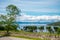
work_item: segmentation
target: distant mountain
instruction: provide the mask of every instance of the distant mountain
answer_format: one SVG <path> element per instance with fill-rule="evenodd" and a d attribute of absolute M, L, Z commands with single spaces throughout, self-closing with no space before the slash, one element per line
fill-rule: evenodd
<path fill-rule="evenodd" d="M 49 25 L 56 26 L 60 26 L 60 21 L 58 22 L 56 22 L 48 24 Z"/>

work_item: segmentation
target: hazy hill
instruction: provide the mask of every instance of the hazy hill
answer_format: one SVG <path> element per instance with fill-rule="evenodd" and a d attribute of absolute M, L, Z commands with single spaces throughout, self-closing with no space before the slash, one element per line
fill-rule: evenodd
<path fill-rule="evenodd" d="M 60 21 L 59 22 L 55 22 L 47 25 L 57 26 L 60 26 Z"/>

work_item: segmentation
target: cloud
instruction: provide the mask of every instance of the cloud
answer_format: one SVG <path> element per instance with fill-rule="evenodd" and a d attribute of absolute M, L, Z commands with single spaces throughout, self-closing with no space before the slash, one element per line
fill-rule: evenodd
<path fill-rule="evenodd" d="M 60 20 L 60 16 L 56 15 L 52 16 L 45 15 L 37 16 L 25 15 L 21 15 L 23 16 L 18 16 L 17 19 L 17 21 L 21 21 L 25 22 L 23 21 L 31 22 L 35 22 L 39 21 L 44 22 L 50 22 L 54 20 L 55 21 L 56 21 Z"/>
<path fill-rule="evenodd" d="M 0 5 L 1 5 L 0 8 L 4 8 L 4 10 L 6 6 L 10 4 L 13 4 L 17 6 L 23 11 L 27 11 L 40 12 L 59 12 L 60 9 L 56 9 L 59 7 L 56 6 L 60 3 L 58 1 L 60 0 L 44 0 L 46 1 L 42 0 L 43 1 L 39 0 L 41 1 L 37 0 L 38 1 L 32 0 L 31 1 L 27 0 L 23 1 L 25 0 L 9 0 L 4 2 L 3 0 Z M 51 8 L 51 6 L 52 6 L 52 7 Z"/>
<path fill-rule="evenodd" d="M 26 11 L 35 12 L 54 12 L 55 13 L 60 11 L 60 10 L 56 9 L 50 9 L 46 8 L 48 9 L 22 9 L 22 11 Z"/>
<path fill-rule="evenodd" d="M 31 1 L 21 1 L 21 4 L 17 4 L 20 5 L 21 9 L 22 7 L 22 11 L 27 11 L 40 12 L 59 12 L 60 9 L 57 8 L 58 6 L 57 7 L 58 3 L 57 1 L 51 1 L 53 0 L 49 1 L 41 1 L 37 2 Z"/>
<path fill-rule="evenodd" d="M 56 13 L 56 14 L 60 12 L 60 8 L 59 10 L 60 7 L 58 7 L 60 4 L 59 5 L 60 1 L 60 0 L 12 0 L 2 1 L 2 0 L 0 2 L 1 2 L 0 6 L 1 4 L 0 9 L 0 13 L 4 14 L 5 12 L 6 5 L 7 6 L 10 4 L 14 4 L 15 5 L 20 9 L 21 9 L 22 12 L 29 12 L 29 14 L 32 13 L 32 15 L 33 15 L 33 12 L 37 12 L 35 14 L 34 13 L 35 16 L 28 15 L 25 14 L 27 13 L 22 13 L 21 12 L 22 16 L 18 16 L 17 19 L 17 21 L 32 21 L 30 22 L 34 21 L 32 22 L 36 21 L 40 21 L 42 22 L 46 21 L 44 22 L 53 20 L 57 21 L 60 20 L 60 16 L 57 15 L 51 16 L 46 15 L 36 16 L 37 13 L 38 11 L 40 14 L 40 11 L 42 15 L 43 14 L 46 12 L 47 13 L 52 13 L 50 14 L 55 13 Z M 42 13 L 43 11 L 44 13 Z"/>

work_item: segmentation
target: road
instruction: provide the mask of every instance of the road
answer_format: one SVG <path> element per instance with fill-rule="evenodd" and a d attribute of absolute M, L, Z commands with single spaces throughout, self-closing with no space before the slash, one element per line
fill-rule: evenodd
<path fill-rule="evenodd" d="M 0 40 L 28 40 L 30 39 L 21 38 L 9 37 L 0 37 Z"/>

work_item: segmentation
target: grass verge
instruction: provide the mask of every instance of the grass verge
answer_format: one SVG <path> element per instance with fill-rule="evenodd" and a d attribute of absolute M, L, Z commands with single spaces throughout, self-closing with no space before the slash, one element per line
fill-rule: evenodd
<path fill-rule="evenodd" d="M 24 36 L 14 36 L 12 37 L 23 38 L 31 40 L 51 40 L 46 38 L 41 39 L 43 38 L 32 38 Z"/>

